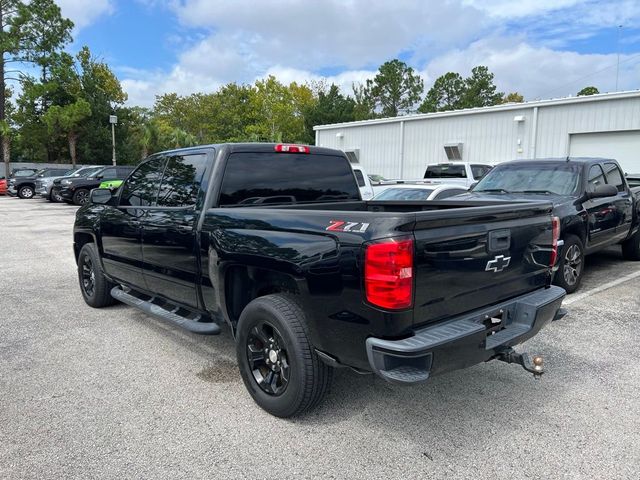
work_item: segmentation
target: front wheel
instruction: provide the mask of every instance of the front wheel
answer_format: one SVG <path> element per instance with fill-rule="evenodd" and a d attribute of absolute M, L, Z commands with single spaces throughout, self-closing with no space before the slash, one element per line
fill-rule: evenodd
<path fill-rule="evenodd" d="M 97 250 L 96 245 L 92 243 L 87 243 L 82 248 L 78 257 L 78 274 L 79 282 L 82 294 L 85 301 L 89 306 L 96 308 L 100 308 L 115 304 L 116 300 L 111 296 L 110 292 L 114 285 L 105 276 L 101 266 Z"/>
<path fill-rule="evenodd" d="M 572 235 L 567 235 L 564 240 L 564 245 L 558 263 L 558 268 L 553 283 L 563 288 L 569 293 L 573 293 L 578 289 L 582 279 L 584 268 L 584 249 L 583 244 L 579 237 Z"/>
<path fill-rule="evenodd" d="M 59 189 L 55 188 L 52 188 L 49 198 L 49 201 L 53 203 L 58 203 L 63 201 L 63 199 L 59 192 Z"/>
<path fill-rule="evenodd" d="M 294 300 L 285 295 L 275 294 L 255 299 L 246 306 L 241 315 L 237 326 L 236 337 L 236 353 L 239 367 L 245 386 L 257 404 L 266 411 L 278 417 L 290 417 L 301 413 L 317 405 L 329 389 L 333 372 L 331 368 L 319 359 L 308 339 L 304 313 Z"/>
<path fill-rule="evenodd" d="M 34 196 L 35 192 L 33 188 L 33 187 L 26 185 L 28 186 L 24 186 L 19 189 L 18 194 L 19 198 L 24 199 L 32 199 Z"/>
<path fill-rule="evenodd" d="M 77 189 L 73 196 L 73 203 L 80 206 L 84 205 L 88 202 L 89 198 L 89 190 L 85 189 Z"/>

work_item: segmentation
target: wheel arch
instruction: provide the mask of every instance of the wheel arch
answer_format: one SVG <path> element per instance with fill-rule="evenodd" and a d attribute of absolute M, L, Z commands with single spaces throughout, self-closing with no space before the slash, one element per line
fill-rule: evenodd
<path fill-rule="evenodd" d="M 224 291 L 222 297 L 228 321 L 234 332 L 241 314 L 245 307 L 253 300 L 260 297 L 276 293 L 288 293 L 294 295 L 300 295 L 300 288 L 296 279 L 288 273 L 258 267 L 243 265 L 235 265 L 229 267 L 224 273 Z"/>

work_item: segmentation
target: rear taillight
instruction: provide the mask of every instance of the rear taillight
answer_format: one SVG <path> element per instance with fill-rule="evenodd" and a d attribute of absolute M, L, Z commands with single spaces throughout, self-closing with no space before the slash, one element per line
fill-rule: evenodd
<path fill-rule="evenodd" d="M 281 144 L 278 144 L 274 146 L 276 152 L 285 153 L 304 153 L 309 154 L 311 149 L 307 146 L 303 145 Z"/>
<path fill-rule="evenodd" d="M 560 221 L 559 217 L 552 217 L 552 250 L 550 258 L 550 267 L 554 267 L 558 257 L 558 243 L 560 236 Z"/>
<path fill-rule="evenodd" d="M 412 239 L 398 240 L 391 239 L 366 245 L 365 254 L 364 274 L 366 298 L 368 302 L 383 309 L 396 310 L 408 308 L 412 305 L 413 291 L 413 257 L 414 243 Z"/>

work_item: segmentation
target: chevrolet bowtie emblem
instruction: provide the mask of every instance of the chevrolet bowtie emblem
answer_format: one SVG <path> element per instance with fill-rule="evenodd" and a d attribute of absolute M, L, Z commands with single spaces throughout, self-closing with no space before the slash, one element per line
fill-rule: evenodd
<path fill-rule="evenodd" d="M 486 266 L 485 271 L 492 271 L 496 273 L 502 271 L 509 266 L 511 257 L 506 257 L 503 255 L 497 255 L 494 259 L 489 261 Z"/>

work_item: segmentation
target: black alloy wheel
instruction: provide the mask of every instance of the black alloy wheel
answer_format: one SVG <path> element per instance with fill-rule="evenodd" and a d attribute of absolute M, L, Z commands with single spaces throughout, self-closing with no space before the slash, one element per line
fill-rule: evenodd
<path fill-rule="evenodd" d="M 87 297 L 93 297 L 95 293 L 95 273 L 94 269 L 93 262 L 89 255 L 85 254 L 81 260 L 81 267 L 82 271 L 81 276 L 81 286 L 83 290 Z"/>
<path fill-rule="evenodd" d="M 116 300 L 110 294 L 111 290 L 115 285 L 108 280 L 103 272 L 99 256 L 95 244 L 91 243 L 86 243 L 81 249 L 78 256 L 77 269 L 78 277 L 80 288 L 83 298 L 88 305 L 94 308 L 100 308 L 115 304 Z"/>
<path fill-rule="evenodd" d="M 243 381 L 248 391 L 258 405 L 266 411 L 279 417 L 290 417 L 311 409 L 319 403 L 328 391 L 333 374 L 333 369 L 322 361 L 309 340 L 306 314 L 292 295 L 277 293 L 255 298 L 242 311 L 235 331 L 236 349 L 236 356 Z"/>
<path fill-rule="evenodd" d="M 256 326 L 248 333 L 246 344 L 246 354 L 254 378 L 259 387 L 267 394 L 277 396 L 283 394 L 287 387 L 290 377 L 290 367 L 287 352 L 284 347 L 285 343 L 279 332 L 270 324 L 265 322 Z"/>

